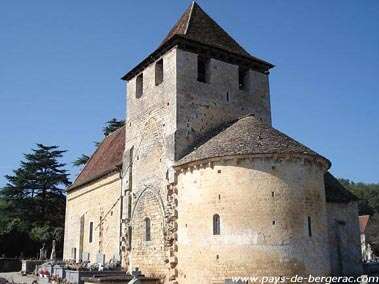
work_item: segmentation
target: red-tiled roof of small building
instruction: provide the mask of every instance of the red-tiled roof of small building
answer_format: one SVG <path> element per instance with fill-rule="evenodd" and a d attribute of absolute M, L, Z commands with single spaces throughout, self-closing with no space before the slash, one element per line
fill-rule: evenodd
<path fill-rule="evenodd" d="M 118 170 L 122 167 L 122 162 L 123 154 L 125 146 L 125 126 L 123 126 L 106 137 L 104 139 L 86 164 L 81 172 L 74 182 L 67 190 L 69 191 L 89 183 L 107 175 Z"/>
<path fill-rule="evenodd" d="M 359 216 L 359 223 L 360 229 L 360 233 L 363 234 L 365 233 L 366 229 L 369 219 L 370 215 L 361 215 L 363 216 Z"/>

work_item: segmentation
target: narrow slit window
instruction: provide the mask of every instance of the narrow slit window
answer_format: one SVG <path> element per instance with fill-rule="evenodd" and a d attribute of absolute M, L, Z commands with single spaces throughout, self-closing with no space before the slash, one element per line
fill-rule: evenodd
<path fill-rule="evenodd" d="M 143 75 L 142 73 L 138 75 L 136 79 L 136 97 L 139 98 L 142 96 L 143 92 Z"/>
<path fill-rule="evenodd" d="M 310 216 L 308 216 L 308 233 L 309 237 L 312 237 L 312 225 L 311 221 L 312 221 Z"/>
<path fill-rule="evenodd" d="M 155 84 L 156 86 L 160 85 L 163 81 L 163 59 L 161 59 L 157 61 L 155 65 Z"/>
<path fill-rule="evenodd" d="M 239 85 L 239 89 L 242 90 L 246 90 L 247 85 L 248 69 L 244 67 L 240 66 L 239 67 L 238 73 Z"/>
<path fill-rule="evenodd" d="M 149 218 L 145 218 L 145 241 L 151 241 L 151 222 Z"/>
<path fill-rule="evenodd" d="M 217 214 L 216 213 L 213 217 L 213 235 L 220 235 L 220 216 Z"/>
<path fill-rule="evenodd" d="M 200 55 L 199 54 L 197 64 L 198 62 L 197 69 L 197 79 L 198 81 L 206 83 L 209 82 L 209 59 L 203 56 Z"/>
<path fill-rule="evenodd" d="M 72 259 L 75 260 L 76 260 L 76 248 L 72 248 Z"/>
<path fill-rule="evenodd" d="M 93 222 L 90 222 L 89 227 L 89 243 L 92 243 L 93 239 Z"/>

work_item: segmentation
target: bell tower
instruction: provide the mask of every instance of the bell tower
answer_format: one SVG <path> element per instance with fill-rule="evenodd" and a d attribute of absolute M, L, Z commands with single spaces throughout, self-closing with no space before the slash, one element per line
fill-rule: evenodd
<path fill-rule="evenodd" d="M 175 162 L 194 149 L 210 132 L 226 124 L 250 113 L 271 126 L 271 115 L 268 80 L 269 70 L 273 65 L 249 54 L 194 2 L 183 14 L 157 49 L 124 76 L 127 88 L 127 105 L 126 136 L 123 177 L 123 230 L 125 237 L 123 239 L 124 261 L 130 268 L 139 267 L 144 273 L 161 274 L 165 272 L 169 253 L 165 244 L 167 200 L 167 186 L 172 178 L 172 167 Z"/>

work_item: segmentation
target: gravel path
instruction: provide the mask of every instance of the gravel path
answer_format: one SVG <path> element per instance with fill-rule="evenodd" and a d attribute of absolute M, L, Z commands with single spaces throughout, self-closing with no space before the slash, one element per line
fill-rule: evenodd
<path fill-rule="evenodd" d="M 9 272 L 7 273 L 0 273 L 0 284 L 4 284 L 8 282 L 12 283 L 32 284 L 33 282 L 38 280 L 38 277 L 33 275 L 22 276 L 20 272 Z"/>

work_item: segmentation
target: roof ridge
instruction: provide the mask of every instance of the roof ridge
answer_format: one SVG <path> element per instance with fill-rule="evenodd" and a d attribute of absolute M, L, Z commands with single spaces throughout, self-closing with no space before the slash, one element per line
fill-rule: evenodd
<path fill-rule="evenodd" d="M 93 152 L 88 160 L 85 164 L 83 168 L 82 168 L 77 176 L 73 182 L 67 189 L 68 190 L 69 190 L 78 186 L 80 186 L 80 183 L 79 185 L 75 185 L 76 181 L 77 181 L 88 166 L 90 163 L 94 158 L 101 148 L 103 144 L 118 132 L 122 130 L 124 128 L 126 128 L 126 125 L 123 125 L 123 126 L 110 133 L 109 135 L 105 136 L 104 137 L 100 143 L 96 148 L 94 152 Z"/>
<path fill-rule="evenodd" d="M 189 15 L 187 20 L 186 27 L 184 31 L 184 35 L 187 34 L 190 24 L 192 16 L 193 11 L 196 4 L 198 6 L 196 2 L 194 0 L 191 5 L 191 7 Z"/>

